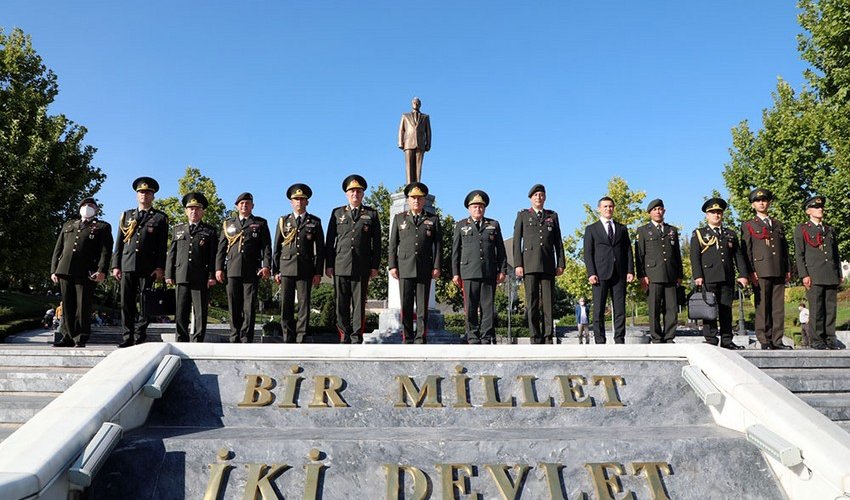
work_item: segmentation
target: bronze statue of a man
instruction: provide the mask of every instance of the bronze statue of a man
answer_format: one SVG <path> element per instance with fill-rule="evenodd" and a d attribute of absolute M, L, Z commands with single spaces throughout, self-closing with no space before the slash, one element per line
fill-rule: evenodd
<path fill-rule="evenodd" d="M 431 131 L 429 115 L 420 112 L 421 100 L 415 96 L 412 101 L 412 111 L 402 115 L 398 135 L 398 147 L 404 151 L 405 157 L 406 184 L 421 181 L 421 172 L 423 159 L 425 152 L 429 151 L 431 146 Z"/>

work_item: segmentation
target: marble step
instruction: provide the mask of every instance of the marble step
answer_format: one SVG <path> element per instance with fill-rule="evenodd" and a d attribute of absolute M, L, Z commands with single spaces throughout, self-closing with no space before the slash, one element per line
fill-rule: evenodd
<path fill-rule="evenodd" d="M 61 392 L 67 389 L 83 376 L 91 367 L 18 367 L 0 366 L 0 392 Z"/>
<path fill-rule="evenodd" d="M 797 394 L 801 399 L 811 406 L 825 415 L 832 420 L 837 421 L 846 421 L 850 420 L 850 392 L 840 392 L 834 393 L 826 392 L 824 393 L 803 393 Z"/>
<path fill-rule="evenodd" d="M 28 347 L 24 348 L 0 348 L 0 367 L 18 366 L 35 367 L 93 367 L 112 351 L 112 349 L 82 348 L 45 348 Z"/>
<path fill-rule="evenodd" d="M 850 368 L 850 351 L 798 350 L 774 351 L 744 351 L 740 354 L 757 367 L 765 369 L 776 368 Z"/>
<path fill-rule="evenodd" d="M 0 423 L 0 443 L 4 440 L 22 425 L 18 423 Z"/>
<path fill-rule="evenodd" d="M 0 392 L 0 423 L 24 423 L 55 399 L 61 393 L 57 392 Z"/>
<path fill-rule="evenodd" d="M 817 392 L 850 392 L 850 368 L 822 368 L 818 369 L 806 368 L 784 368 L 780 369 L 767 369 L 763 371 L 792 392 L 796 393 Z"/>

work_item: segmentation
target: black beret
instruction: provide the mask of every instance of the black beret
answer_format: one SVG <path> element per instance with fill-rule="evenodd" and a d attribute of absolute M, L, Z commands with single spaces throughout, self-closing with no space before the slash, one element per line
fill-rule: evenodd
<path fill-rule="evenodd" d="M 151 191 L 155 193 L 159 190 L 159 186 L 158 182 L 154 179 L 150 177 L 138 177 L 132 184 L 133 188 L 136 192 L 141 191 Z"/>
<path fill-rule="evenodd" d="M 299 198 L 304 198 L 308 199 L 312 196 L 312 192 L 311 188 L 307 185 L 302 183 L 297 183 L 290 186 L 287 190 L 286 195 L 288 199 Z"/>
<path fill-rule="evenodd" d="M 343 191 L 347 191 L 350 189 L 361 189 L 365 190 L 367 187 L 367 183 L 365 179 L 361 176 L 356 174 L 352 174 L 345 178 L 342 183 L 342 187 Z"/>
<path fill-rule="evenodd" d="M 713 210 L 719 210 L 724 211 L 727 207 L 727 202 L 721 198 L 714 197 L 705 201 L 702 207 L 702 212 L 707 212 Z"/>
<path fill-rule="evenodd" d="M 647 212 L 651 212 L 654 208 L 659 207 L 660 207 L 664 208 L 664 204 L 663 200 L 659 199 L 655 199 L 651 201 L 650 201 L 647 207 Z"/>
<path fill-rule="evenodd" d="M 489 197 L 485 191 L 479 190 L 472 190 L 466 197 L 464 202 L 464 206 L 468 208 L 469 205 L 474 204 L 483 204 L 485 207 L 489 205 Z"/>
<path fill-rule="evenodd" d="M 236 198 L 235 205 L 244 200 L 247 200 L 253 202 L 253 195 L 249 192 L 243 192 Z"/>
<path fill-rule="evenodd" d="M 769 189 L 758 188 L 751 191 L 748 198 L 751 203 L 758 200 L 764 200 L 771 201 L 773 198 L 772 192 Z"/>
<path fill-rule="evenodd" d="M 404 187 L 404 192 L 405 196 L 427 196 L 429 192 L 428 187 L 424 183 L 420 182 L 413 182 Z"/>
<path fill-rule="evenodd" d="M 532 186 L 528 194 L 529 198 L 535 194 L 537 192 L 543 192 L 545 195 L 546 191 L 545 186 L 541 184 L 534 184 L 536 185 Z"/>
<path fill-rule="evenodd" d="M 803 205 L 804 209 L 812 207 L 818 208 L 824 206 L 826 201 L 826 197 L 818 195 L 816 195 L 809 198 L 805 201 Z"/>
<path fill-rule="evenodd" d="M 202 193 L 198 192 L 190 192 L 183 196 L 182 201 L 183 206 L 187 208 L 190 207 L 195 207 L 199 206 L 206 210 L 209 203 L 206 197 Z"/>
<path fill-rule="evenodd" d="M 96 200 L 92 197 L 87 197 L 80 201 L 79 206 L 80 207 L 86 204 L 92 203 L 91 204 L 97 205 L 97 204 Z"/>

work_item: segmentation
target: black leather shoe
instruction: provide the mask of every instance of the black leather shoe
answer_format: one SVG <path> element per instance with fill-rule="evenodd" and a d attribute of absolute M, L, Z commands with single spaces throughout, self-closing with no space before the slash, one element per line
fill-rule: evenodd
<path fill-rule="evenodd" d="M 67 337 L 63 337 L 62 339 L 52 344 L 53 347 L 73 347 L 75 342 L 71 339 Z"/>
<path fill-rule="evenodd" d="M 828 344 L 828 349 L 833 350 L 841 350 L 845 348 L 835 344 Z"/>
<path fill-rule="evenodd" d="M 775 348 L 773 345 L 769 344 L 761 344 L 761 350 L 771 350 Z"/>
<path fill-rule="evenodd" d="M 664 343 L 669 344 L 673 344 L 676 342 L 673 340 L 667 340 L 665 341 L 664 342 Z"/>
<path fill-rule="evenodd" d="M 730 344 L 725 344 L 721 345 L 721 347 L 726 349 L 733 350 L 741 350 L 745 348 L 743 347 L 733 343 L 728 343 Z"/>
<path fill-rule="evenodd" d="M 130 347 L 134 345 L 134 341 L 130 339 L 124 341 L 118 345 L 118 348 L 125 348 Z"/>
<path fill-rule="evenodd" d="M 83 348 L 86 347 L 86 343 L 84 342 L 76 342 L 75 345 L 75 347 L 79 348 Z"/>
<path fill-rule="evenodd" d="M 820 343 L 822 344 L 815 344 L 811 346 L 812 349 L 817 350 L 828 350 L 829 348 L 826 344 Z"/>
<path fill-rule="evenodd" d="M 793 348 L 794 347 L 782 344 L 781 344 L 779 345 L 773 345 L 772 348 L 778 350 L 793 350 Z"/>

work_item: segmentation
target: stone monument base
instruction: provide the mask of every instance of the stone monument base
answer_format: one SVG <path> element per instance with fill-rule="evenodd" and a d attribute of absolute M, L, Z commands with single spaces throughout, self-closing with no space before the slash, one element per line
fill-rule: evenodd
<path fill-rule="evenodd" d="M 403 343 L 401 316 L 400 309 L 390 308 L 379 312 L 379 328 L 371 333 L 364 334 L 364 344 L 399 344 Z M 445 320 L 443 315 L 439 310 L 431 309 L 429 311 L 426 338 L 428 344 L 458 344 L 463 343 L 464 337 L 445 330 Z"/>

